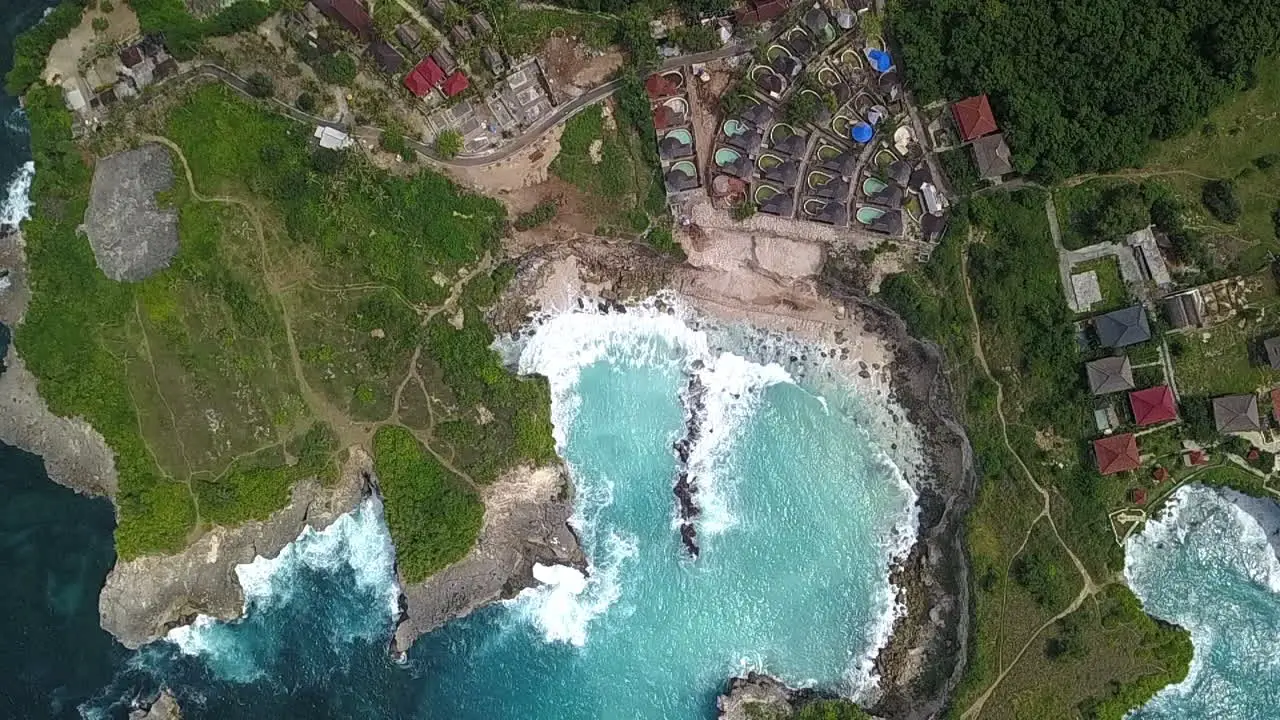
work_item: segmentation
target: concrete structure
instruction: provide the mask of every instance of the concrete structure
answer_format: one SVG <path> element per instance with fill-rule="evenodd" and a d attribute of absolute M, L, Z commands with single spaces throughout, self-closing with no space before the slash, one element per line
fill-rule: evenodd
<path fill-rule="evenodd" d="M 1083 273 L 1073 274 L 1071 278 L 1071 284 L 1076 300 L 1076 311 L 1081 312 L 1087 311 L 1095 305 L 1101 303 L 1103 299 L 1096 271 L 1091 270 Z"/>
<path fill-rule="evenodd" d="M 1126 244 L 1132 248 L 1146 279 L 1154 284 L 1161 290 L 1167 290 L 1173 286 L 1173 282 L 1163 257 L 1158 247 L 1152 228 L 1148 227 L 1127 235 Z"/>
<path fill-rule="evenodd" d="M 1187 292 L 1167 297 L 1163 301 L 1161 305 L 1166 319 L 1174 330 L 1188 328 L 1199 328 L 1203 322 L 1203 300 L 1197 288 Z"/>
<path fill-rule="evenodd" d="M 353 141 L 347 133 L 327 126 L 318 126 L 312 136 L 318 140 L 319 146 L 326 149 L 335 150 L 343 150 L 352 145 Z"/>

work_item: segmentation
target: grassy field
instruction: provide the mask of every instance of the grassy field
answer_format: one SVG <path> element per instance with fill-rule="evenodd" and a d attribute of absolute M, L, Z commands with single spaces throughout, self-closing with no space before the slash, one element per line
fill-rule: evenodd
<path fill-rule="evenodd" d="M 560 152 L 550 165 L 550 171 L 558 177 L 572 184 L 591 198 L 590 209 L 606 234 L 638 234 L 650 227 L 653 204 L 650 199 L 654 191 L 654 173 L 645 156 L 641 143 L 652 142 L 652 138 L 642 138 L 630 128 L 611 119 L 606 121 L 602 105 L 594 105 L 567 121 L 561 140 Z"/>
<path fill-rule="evenodd" d="M 1170 173 L 1159 178 L 1174 188 L 1187 207 L 1193 209 L 1193 223 L 1212 236 L 1216 244 L 1227 248 L 1244 269 L 1258 269 L 1268 253 L 1280 251 L 1280 241 L 1271 213 L 1280 207 L 1280 111 L 1280 60 L 1279 56 L 1263 60 L 1256 74 L 1256 86 L 1235 96 L 1233 100 L 1212 113 L 1200 131 L 1157 144 L 1143 167 L 1146 173 Z M 1233 179 L 1243 212 L 1237 224 L 1223 224 L 1210 216 L 1200 203 L 1201 189 L 1205 179 Z M 1274 161 L 1269 168 L 1260 167 L 1270 155 Z"/>
<path fill-rule="evenodd" d="M 1114 541 L 1107 511 L 1124 504 L 1127 490 L 1141 480 L 1135 476 L 1100 477 L 1092 467 L 1090 405 L 1071 331 L 1071 317 L 1059 293 L 1056 262 L 1039 193 L 1025 192 L 970 200 L 969 210 L 959 209 L 951 233 L 925 266 L 886 281 L 881 292 L 915 330 L 936 340 L 949 356 L 950 379 L 958 394 L 981 474 L 978 502 L 968 518 L 967 537 L 974 581 L 974 635 L 967 673 L 955 695 L 951 716 L 958 717 L 1007 669 L 1007 673 L 983 706 L 982 718 L 1097 717 L 1116 718 L 1186 672 L 1191 650 L 1186 634 L 1160 624 L 1142 613 L 1135 597 L 1122 585 L 1108 585 L 1062 621 L 1037 630 L 1071 603 L 1082 587 L 1081 577 L 1040 514 L 1043 502 L 1004 445 L 996 407 L 996 390 L 973 357 L 973 325 L 965 295 L 962 256 L 968 254 L 968 269 L 987 362 L 1003 388 L 1009 440 L 1034 477 L 1050 492 L 1050 510 L 1060 535 L 1098 584 L 1116 579 L 1122 563 L 1121 550 Z M 966 247 L 969 216 L 977 244 Z"/>
<path fill-rule="evenodd" d="M 400 467 L 400 485 L 436 482 L 432 462 L 461 465 L 459 483 L 487 482 L 516 463 L 554 459 L 546 383 L 515 378 L 500 365 L 481 313 L 511 274 L 491 264 L 507 219 L 499 203 L 461 190 L 442 176 L 425 170 L 409 178 L 394 178 L 372 168 L 359 155 L 327 156 L 310 149 L 306 131 L 247 102 L 218 85 L 208 85 L 138 113 L 137 128 L 171 140 L 179 182 L 161 199 L 179 211 L 180 252 L 170 267 L 137 284 L 113 283 L 97 270 L 87 244 L 75 234 L 87 198 L 90 170 L 69 138 L 69 124 L 55 91 L 32 94 L 33 140 L 45 182 L 34 191 L 42 209 L 28 230 L 35 298 L 16 339 L 56 413 L 83 416 L 104 434 L 116 455 L 120 476 L 118 550 L 122 558 L 178 550 L 213 524 L 231 525 L 267 515 L 288 501 L 291 486 L 302 477 L 335 478 L 337 450 L 368 441 L 382 427 L 397 427 L 441 453 Z M 454 516 L 461 526 L 404 534 L 407 557 L 456 558 L 474 538 L 475 513 Z M 420 512 L 400 494 L 387 497 L 388 517 Z M 98 140 L 114 150 L 133 142 L 132 136 Z"/>
<path fill-rule="evenodd" d="M 1207 330 L 1194 330 L 1169 338 L 1179 390 L 1185 394 L 1212 396 L 1226 394 L 1259 392 L 1280 383 L 1280 371 L 1272 370 L 1267 361 L 1263 341 L 1280 333 L 1280 297 L 1277 293 L 1275 280 L 1269 270 L 1250 276 L 1246 281 L 1249 290 L 1246 294 L 1247 311 L 1252 320 L 1241 327 L 1239 320 L 1222 322 Z"/>

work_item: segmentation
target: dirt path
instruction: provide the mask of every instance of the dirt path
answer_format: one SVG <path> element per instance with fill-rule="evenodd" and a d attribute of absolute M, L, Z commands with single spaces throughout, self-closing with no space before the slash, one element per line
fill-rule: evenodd
<path fill-rule="evenodd" d="M 246 200 L 229 196 L 210 196 L 202 194 L 196 187 L 189 164 L 180 146 L 163 136 L 143 134 L 141 140 L 159 143 L 169 148 L 181 161 L 185 177 L 192 196 L 199 202 L 229 204 L 236 205 L 244 210 L 253 224 L 259 245 L 261 271 L 267 291 L 278 305 L 284 327 L 291 365 L 296 382 L 304 400 L 313 414 L 332 428 L 343 447 L 361 444 L 377 423 L 358 423 L 335 407 L 312 388 L 306 378 L 294 336 L 293 321 L 281 288 L 275 281 L 271 268 L 263 224 L 255 206 Z"/>
<path fill-rule="evenodd" d="M 1055 538 L 1074 564 L 1082 579 L 1082 588 L 1071 604 L 1066 608 L 1037 628 L 1007 666 L 1003 667 L 994 681 L 960 716 L 960 720 L 977 720 L 986 702 L 1008 673 L 1014 667 L 1036 639 L 1045 629 L 1074 612 L 1090 597 L 1100 591 L 1102 587 L 1094 582 L 1087 569 L 1062 538 L 1050 511 L 1050 496 L 1047 490 L 1040 485 L 1013 446 L 1008 436 L 1008 423 L 1004 411 L 1004 388 L 991 371 L 983 349 L 980 322 L 977 314 L 967 269 L 967 245 L 975 242 L 972 230 L 965 247 L 961 252 L 961 270 L 966 298 L 973 324 L 971 335 L 975 356 L 984 374 L 996 387 L 996 413 L 1000 423 L 1003 444 L 1031 485 L 1042 498 L 1043 503 L 1040 513 L 1032 523 L 1023 542 L 1024 548 L 1032 528 L 1042 519 L 1047 520 Z M 1003 607 L 1000 631 L 1003 635 Z"/>

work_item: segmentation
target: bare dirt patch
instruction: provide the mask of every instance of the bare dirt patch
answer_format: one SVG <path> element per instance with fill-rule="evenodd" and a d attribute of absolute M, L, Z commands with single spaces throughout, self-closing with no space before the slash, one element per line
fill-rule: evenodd
<path fill-rule="evenodd" d="M 623 63 L 623 55 L 617 50 L 602 52 L 589 49 L 572 39 L 564 37 L 552 37 L 543 46 L 538 55 L 547 74 L 547 78 L 554 94 L 563 98 L 575 97 L 606 81 Z"/>
<path fill-rule="evenodd" d="M 549 130 L 523 150 L 501 161 L 477 167 L 450 168 L 449 172 L 457 181 L 479 192 L 496 197 L 504 202 L 512 212 L 521 212 L 528 209 L 540 201 L 511 203 L 511 198 L 520 190 L 546 182 L 549 177 L 549 167 L 560 151 L 560 139 L 564 127 L 562 123 Z"/>
<path fill-rule="evenodd" d="M 52 85 L 76 75 L 80 62 L 91 59 L 90 55 L 99 47 L 110 49 L 137 36 L 140 30 L 138 20 L 133 10 L 125 1 L 115 2 L 111 13 L 103 13 L 100 6 L 85 12 L 79 25 L 66 37 L 56 42 L 50 52 L 42 78 Z M 105 18 L 108 23 L 107 29 L 100 33 L 94 30 L 92 24 L 97 18 Z"/>
<path fill-rule="evenodd" d="M 108 277 L 118 281 L 139 281 L 168 266 L 178 249 L 178 221 L 176 209 L 158 207 L 155 194 L 173 187 L 174 175 L 169 151 L 157 144 L 150 143 L 102 159 L 96 164 L 89 207 L 85 219 L 85 230 L 99 266 Z"/>

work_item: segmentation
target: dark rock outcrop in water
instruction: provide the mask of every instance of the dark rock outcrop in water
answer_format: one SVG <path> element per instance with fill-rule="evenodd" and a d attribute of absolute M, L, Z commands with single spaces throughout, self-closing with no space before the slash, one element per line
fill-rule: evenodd
<path fill-rule="evenodd" d="M 677 459 L 677 478 L 672 490 L 677 499 L 677 510 L 680 520 L 680 539 L 686 550 L 692 558 L 696 559 L 700 553 L 694 521 L 702 512 L 696 501 L 697 479 L 689 470 L 689 460 L 693 449 L 702 438 L 702 428 L 706 418 L 705 395 L 706 389 L 697 373 L 703 368 L 701 361 L 694 361 L 687 386 L 681 398 L 685 408 L 686 434 L 672 446 Z"/>
<path fill-rule="evenodd" d="M 128 716 L 130 720 L 181 720 L 182 714 L 176 699 L 167 689 L 161 691 L 160 695 L 148 705 L 131 711 Z"/>
<path fill-rule="evenodd" d="M 730 680 L 726 692 L 717 698 L 718 720 L 756 720 L 760 718 L 793 718 L 807 705 L 817 701 L 837 699 L 835 695 L 809 690 L 794 690 L 768 675 L 752 672 L 743 677 L 735 677 Z"/>

